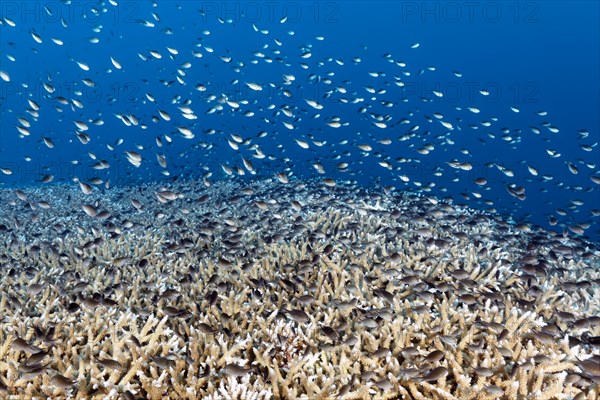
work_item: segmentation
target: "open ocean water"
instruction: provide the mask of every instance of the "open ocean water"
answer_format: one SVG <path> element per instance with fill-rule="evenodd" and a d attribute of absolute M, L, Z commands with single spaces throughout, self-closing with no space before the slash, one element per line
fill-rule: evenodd
<path fill-rule="evenodd" d="M 597 241 L 599 233 L 599 85 L 598 4 L 592 1 L 506 2 L 264 2 L 77 2 L 2 2 L 2 56 L 0 161 L 3 187 L 40 186 L 42 177 L 52 175 L 52 183 L 98 178 L 113 184 L 189 178 L 229 179 L 220 166 L 242 170 L 244 179 L 281 173 L 301 178 L 323 177 L 425 192 L 536 224 L 562 232 L 572 226 Z M 126 161 L 125 151 L 136 151 L 144 158 L 138 169 Z M 237 150 L 228 145 L 232 134 L 242 140 Z M 242 157 L 254 163 L 254 175 L 244 168 Z M 522 200 L 506 187 L 524 189 Z M 106 160 L 105 169 L 93 169 L 99 160 Z M 188 129 L 194 137 L 188 139 L 177 128 Z M 162 168 L 155 155 L 164 156 L 167 166 Z M 263 90 L 253 90 L 247 83 L 257 83 Z M 339 129 L 327 124 L 340 121 Z"/>
<path fill-rule="evenodd" d="M 0 289 L 0 397 L 27 398 L 598 398 L 600 255 L 600 2 L 588 1 L 86 1 L 0 1 Z M 406 324 L 420 328 L 399 334 Z M 457 346 L 466 356 L 449 355 Z"/>

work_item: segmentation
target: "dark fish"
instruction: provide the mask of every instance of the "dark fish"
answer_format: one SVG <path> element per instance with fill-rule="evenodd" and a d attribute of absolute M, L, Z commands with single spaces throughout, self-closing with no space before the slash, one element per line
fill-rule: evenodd
<path fill-rule="evenodd" d="M 209 325 L 205 323 L 199 323 L 198 325 L 198 329 L 201 333 L 208 334 L 213 334 L 217 332 L 219 330 L 214 328 L 213 328 Z"/>
<path fill-rule="evenodd" d="M 237 364 L 230 363 L 225 366 L 222 371 L 225 375 L 237 377 L 241 377 L 245 375 L 249 372 L 250 372 L 251 368 L 245 368 Z"/>
<path fill-rule="evenodd" d="M 76 383 L 76 380 L 69 379 L 62 375 L 58 374 L 55 374 L 51 379 L 51 383 L 55 386 L 59 388 L 69 388 L 73 387 Z"/>
<path fill-rule="evenodd" d="M 107 357 L 103 358 L 98 358 L 97 360 L 99 364 L 108 369 L 121 369 L 121 364 L 115 360 Z"/>
<path fill-rule="evenodd" d="M 308 314 L 301 310 L 295 309 L 293 310 L 284 310 L 285 315 L 290 319 L 291 319 L 299 323 L 305 323 L 310 321 L 310 318 Z"/>
<path fill-rule="evenodd" d="M 474 367 L 474 372 L 479 376 L 485 377 L 489 377 L 493 375 L 495 373 L 494 372 L 491 368 L 481 367 L 476 367 L 475 369 Z"/>
<path fill-rule="evenodd" d="M 448 372 L 447 368 L 443 367 L 436 367 L 420 378 L 419 379 L 420 381 L 431 382 L 436 381 L 444 377 L 448 374 Z"/>
<path fill-rule="evenodd" d="M 442 360 L 444 356 L 444 354 L 442 351 L 438 350 L 434 350 L 426 356 L 425 361 L 428 362 L 433 363 L 438 362 Z"/>
<path fill-rule="evenodd" d="M 169 369 L 175 367 L 175 361 L 170 359 L 166 357 L 158 356 L 154 357 L 150 359 L 160 368 L 165 369 Z"/>
<path fill-rule="evenodd" d="M 23 351 L 29 354 L 34 354 L 38 353 L 42 351 L 42 349 L 34 345 L 30 344 L 26 341 L 24 339 L 16 337 L 13 341 L 11 345 L 11 349 L 19 351 Z"/>
<path fill-rule="evenodd" d="M 165 306 L 163 309 L 163 311 L 167 316 L 172 317 L 178 317 L 183 315 L 186 313 L 185 310 L 181 310 L 177 308 L 169 306 Z"/>

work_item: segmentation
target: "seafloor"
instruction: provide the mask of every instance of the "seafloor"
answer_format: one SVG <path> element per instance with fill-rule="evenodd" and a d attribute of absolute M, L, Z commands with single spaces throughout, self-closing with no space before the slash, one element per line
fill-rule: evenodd
<path fill-rule="evenodd" d="M 600 248 L 577 238 L 563 236 L 417 195 L 298 181 L 283 184 L 268 180 L 244 183 L 224 182 L 208 187 L 198 181 L 93 190 L 88 196 L 71 185 L 0 191 L 0 397 L 11 399 L 218 399 L 351 399 L 384 398 L 423 399 L 599 399 L 600 374 Z"/>

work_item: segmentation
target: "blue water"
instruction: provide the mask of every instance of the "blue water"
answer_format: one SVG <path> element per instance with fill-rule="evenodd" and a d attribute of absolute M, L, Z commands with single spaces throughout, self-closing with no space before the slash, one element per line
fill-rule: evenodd
<path fill-rule="evenodd" d="M 600 176 L 599 2 L 589 1 L 497 2 L 191 2 L 63 2 L 3 1 L 0 5 L 0 69 L 10 76 L 9 82 L 0 79 L 0 167 L 12 170 L 11 176 L 0 172 L 0 187 L 38 186 L 43 175 L 54 175 L 54 183 L 99 178 L 115 185 L 133 182 L 189 178 L 230 179 L 220 165 L 243 168 L 242 157 L 252 162 L 257 174 L 235 178 L 271 177 L 284 170 L 291 176 L 307 178 L 318 176 L 410 190 L 431 186 L 430 193 L 548 227 L 549 215 L 559 220 L 552 228 L 561 232 L 574 223 L 589 225 L 584 234 L 597 241 L 600 236 L 599 220 L 590 213 L 600 207 L 600 189 L 589 177 Z M 236 109 L 224 103 L 222 111 L 205 114 L 222 94 L 235 101 L 249 101 Z M 90 142 L 84 145 L 76 138 L 74 120 L 87 122 Z M 197 120 L 184 119 L 177 107 L 189 98 Z M 252 142 L 235 150 L 226 143 L 232 132 Z M 527 198 L 522 202 L 509 195 L 505 186 L 524 186 Z M 127 162 L 124 152 L 134 150 L 144 157 L 139 169 Z M 391 116 L 384 130 L 373 126 L 370 113 Z M 19 137 L 17 116 L 30 121 L 29 136 Z M 455 170 L 446 164 L 453 159 L 473 164 L 471 171 Z M 116 116 L 134 114 L 140 125 L 127 127 Z M 155 153 L 167 156 L 169 177 L 162 174 Z M 57 103 L 57 96 L 81 101 L 83 108 Z M 332 115 L 349 125 L 334 129 L 325 124 Z M 432 114 L 439 113 L 455 127 L 449 132 Z M 30 116 L 28 98 L 40 106 L 38 118 Z M 187 140 L 176 129 L 183 126 L 190 128 L 196 137 Z M 258 144 L 267 158 L 254 159 L 251 144 Z M 90 167 L 99 160 L 109 161 L 109 169 L 95 170 Z M 321 111 L 311 108 L 303 99 L 314 99 L 324 106 Z M 415 124 L 420 127 L 409 140 L 398 141 Z M 435 149 L 425 156 L 415 150 L 431 143 Z M 510 169 L 515 175 L 509 178 L 490 163 Z M 293 139 L 308 140 L 311 149 L 301 149 Z M 249 90 L 246 81 L 263 85 L 261 92 Z M 291 85 L 283 85 L 283 73 L 296 76 Z M 355 146 L 367 143 L 374 148 L 367 155 Z M 312 165 L 318 161 L 327 172 L 320 176 Z M 285 105 L 295 114 L 290 119 L 280 112 Z M 348 172 L 337 171 L 337 163 L 348 162 Z M 472 181 L 485 176 L 487 185 L 481 188 Z M 170 122 L 158 116 L 159 109 L 170 113 Z M 41 139 L 48 136 L 56 146 L 48 148 Z M 393 170 L 384 169 L 377 162 L 388 160 Z M 541 124 L 546 122 L 560 131 L 554 134 Z M 527 164 L 539 170 L 539 176 L 529 174 Z M 53 84 L 54 93 L 44 90 L 43 82 Z M 570 173 L 567 162 L 577 166 L 578 174 Z M 112 65 L 111 56 L 123 66 L 119 71 Z M 388 146 L 376 142 L 385 137 L 393 141 Z M 157 50 L 163 57 L 155 60 L 149 51 Z M 547 149 L 559 152 L 561 157 L 549 157 Z M 371 95 L 364 87 L 387 92 Z M 31 31 L 43 39 L 41 45 L 32 38 Z M 465 107 L 477 107 L 482 111 L 475 115 Z M 292 122 L 296 129 L 288 130 L 282 121 Z M 89 72 L 80 68 L 76 61 L 89 65 Z M 158 149 L 155 137 L 161 137 L 164 147 Z M 85 86 L 83 79 L 92 79 L 94 87 Z M 590 132 L 587 138 L 580 138 L 579 130 Z M 315 147 L 310 138 L 327 143 Z M 259 50 L 271 63 L 254 55 Z M 204 93 L 195 89 L 199 83 L 206 86 Z M 573 207 L 572 200 L 581 200 L 583 205 Z M 595 144 L 589 152 L 579 146 Z M 141 21 L 150 21 L 155 27 L 146 27 Z M 566 210 L 565 217 L 556 213 L 556 209 Z M 101 118 L 101 127 L 90 123 Z M 62 47 L 50 39 L 62 39 Z M 178 50 L 173 56 L 166 47 Z M 394 84 L 400 78 L 405 87 Z M 542 131 L 534 135 L 531 126 Z M 252 118 L 242 115 L 253 110 Z"/>

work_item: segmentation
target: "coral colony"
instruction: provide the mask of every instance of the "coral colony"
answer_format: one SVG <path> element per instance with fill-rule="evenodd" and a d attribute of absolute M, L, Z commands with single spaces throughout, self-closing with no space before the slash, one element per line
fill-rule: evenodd
<path fill-rule="evenodd" d="M 375 192 L 345 184 L 327 185 L 314 181 L 291 180 L 286 184 L 269 179 L 252 183 L 220 182 L 208 188 L 195 181 L 117 188 L 85 194 L 69 185 L 0 192 L 0 289 L 0 397 L 10 399 L 456 399 L 597 399 L 599 379 L 600 291 L 599 249 L 577 238 L 565 237 L 430 197 L 388 190 Z"/>

